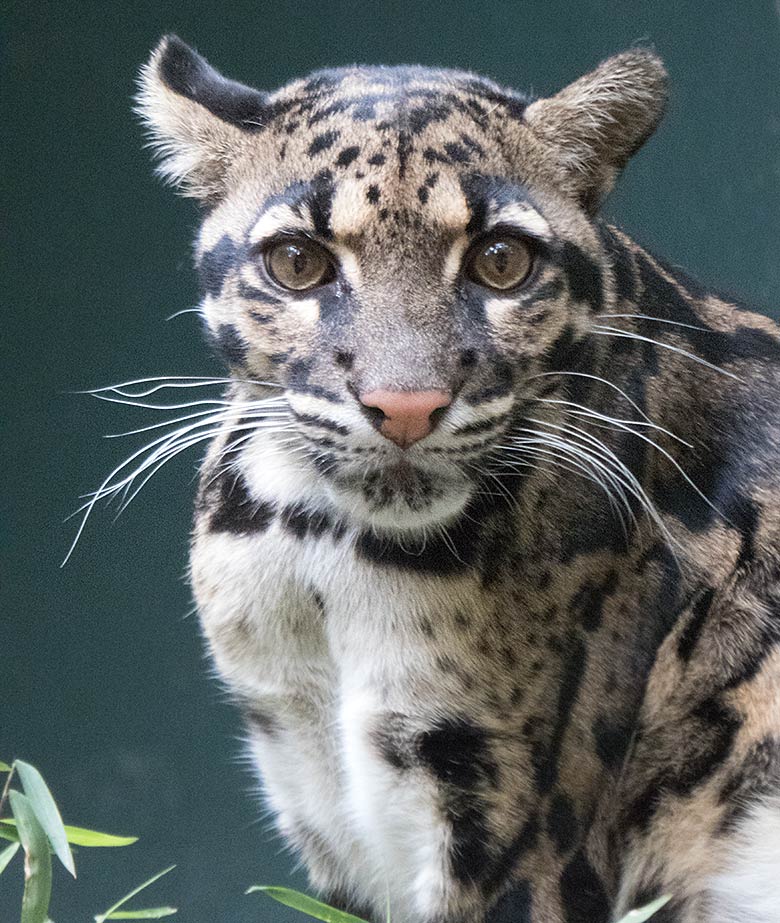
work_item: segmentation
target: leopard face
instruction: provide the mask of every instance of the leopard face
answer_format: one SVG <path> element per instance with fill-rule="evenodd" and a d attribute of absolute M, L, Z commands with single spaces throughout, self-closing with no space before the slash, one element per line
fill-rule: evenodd
<path fill-rule="evenodd" d="M 403 531 L 441 524 L 460 513 L 496 472 L 508 426 L 537 410 L 536 397 L 555 387 L 555 374 L 569 367 L 594 315 L 610 307 L 613 285 L 592 213 L 620 166 L 654 127 L 663 107 L 665 74 L 659 60 L 644 51 L 621 55 L 550 100 L 535 101 L 467 73 L 404 67 L 369 67 L 322 71 L 268 95 L 226 80 L 176 37 L 164 40 L 143 73 L 140 106 L 164 154 L 162 173 L 208 205 L 195 249 L 203 286 L 202 313 L 209 336 L 226 360 L 241 392 L 263 381 L 282 391 L 302 463 L 312 469 L 340 513 L 375 526 Z M 622 133 L 608 130 L 620 108 Z"/>

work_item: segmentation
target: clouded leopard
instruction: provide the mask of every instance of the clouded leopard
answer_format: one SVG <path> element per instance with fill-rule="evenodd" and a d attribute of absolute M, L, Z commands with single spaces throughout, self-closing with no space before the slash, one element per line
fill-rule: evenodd
<path fill-rule="evenodd" d="M 414 67 L 360 67 L 320 71 L 268 94 L 225 79 L 177 37 L 167 37 L 142 71 L 139 105 L 161 157 L 160 174 L 204 206 L 196 246 L 205 330 L 230 369 L 230 383 L 182 438 L 212 440 L 202 467 L 192 546 L 192 582 L 209 650 L 246 718 L 251 749 L 279 828 L 303 858 L 314 887 L 330 901 L 369 919 L 413 923 L 605 923 L 664 893 L 673 896 L 656 919 L 678 923 L 780 922 L 780 390 L 778 328 L 767 319 L 711 293 L 601 220 L 598 209 L 622 167 L 653 131 L 664 110 L 668 78 L 656 54 L 640 49 L 616 55 L 550 98 L 531 98 L 469 73 Z"/>

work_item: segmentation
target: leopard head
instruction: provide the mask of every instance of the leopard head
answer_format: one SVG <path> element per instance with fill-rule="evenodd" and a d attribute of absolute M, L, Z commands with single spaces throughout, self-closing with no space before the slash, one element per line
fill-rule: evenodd
<path fill-rule="evenodd" d="M 653 52 L 635 49 L 611 58 L 552 97 L 535 100 L 469 73 L 416 67 L 354 67 L 320 71 L 268 94 L 225 79 L 179 38 L 163 39 L 142 71 L 139 107 L 158 150 L 162 177 L 205 206 L 195 250 L 203 288 L 202 313 L 209 336 L 224 357 L 240 389 L 262 381 L 280 388 L 308 464 L 344 512 L 377 526 L 404 529 L 445 522 L 462 510 L 474 495 L 512 426 L 531 406 L 545 377 L 570 367 L 591 349 L 590 319 L 614 301 L 612 273 L 598 226 L 597 209 L 623 166 L 657 126 L 666 98 L 666 70 Z"/>

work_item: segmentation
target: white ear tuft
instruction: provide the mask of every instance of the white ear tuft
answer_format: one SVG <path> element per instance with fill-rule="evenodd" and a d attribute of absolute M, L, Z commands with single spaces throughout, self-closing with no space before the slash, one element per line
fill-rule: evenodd
<path fill-rule="evenodd" d="M 551 146 L 558 161 L 564 187 L 593 212 L 609 191 L 622 167 L 655 130 L 664 112 L 667 99 L 667 73 L 661 59 L 649 50 L 634 50 L 615 55 L 553 96 L 533 102 L 525 111 L 525 120 L 535 134 Z"/>
<path fill-rule="evenodd" d="M 264 129 L 268 115 L 265 94 L 224 78 L 199 55 L 176 36 L 170 35 L 161 41 L 140 73 L 136 108 L 151 135 L 151 144 L 160 159 L 158 171 L 164 180 L 180 188 L 183 194 L 210 201 L 218 200 L 224 192 L 224 178 L 229 167 L 246 147 L 251 135 Z"/>

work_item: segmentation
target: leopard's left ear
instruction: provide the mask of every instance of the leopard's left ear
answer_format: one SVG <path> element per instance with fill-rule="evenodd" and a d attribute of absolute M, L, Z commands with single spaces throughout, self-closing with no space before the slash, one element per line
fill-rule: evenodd
<path fill-rule="evenodd" d="M 137 109 L 150 132 L 153 146 L 160 159 L 158 171 L 165 180 L 180 188 L 184 194 L 206 201 L 217 201 L 224 192 L 224 179 L 229 168 L 246 149 L 253 134 L 264 129 L 270 113 L 266 94 L 223 77 L 201 56 L 175 35 L 164 37 L 140 72 Z"/>
<path fill-rule="evenodd" d="M 633 50 L 616 55 L 604 61 L 594 70 L 575 81 L 553 96 L 536 101 L 526 109 L 524 119 L 534 134 L 550 146 L 551 155 L 557 162 L 559 176 L 565 192 L 577 198 L 588 211 L 595 212 L 628 160 L 652 134 L 664 113 L 668 95 L 666 70 L 660 58 L 650 50 Z"/>

